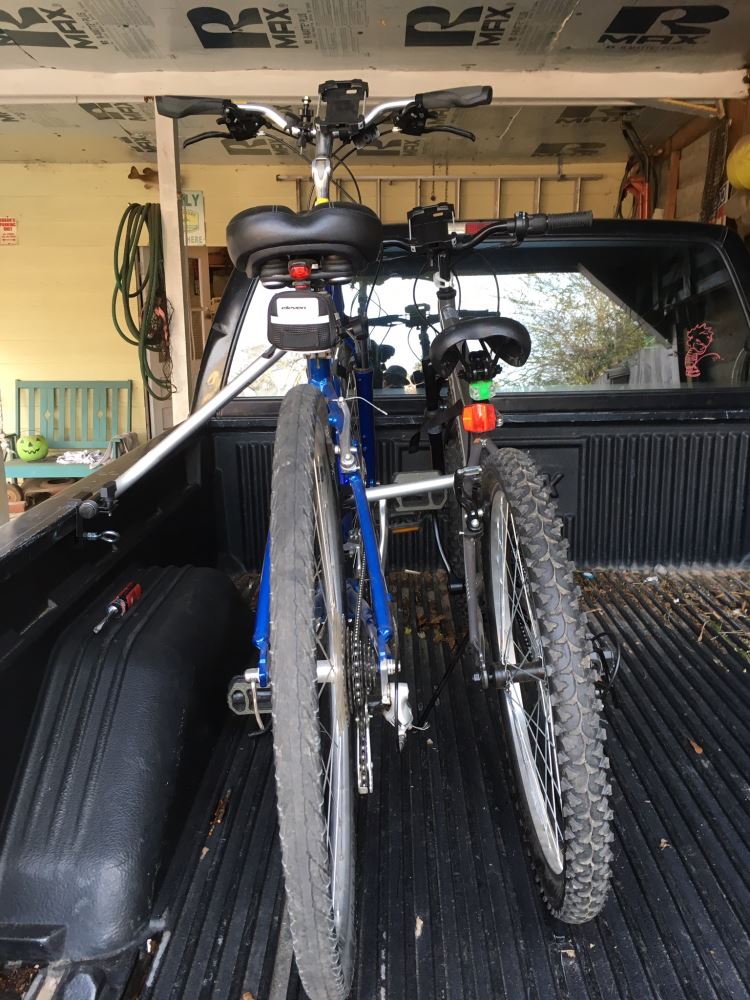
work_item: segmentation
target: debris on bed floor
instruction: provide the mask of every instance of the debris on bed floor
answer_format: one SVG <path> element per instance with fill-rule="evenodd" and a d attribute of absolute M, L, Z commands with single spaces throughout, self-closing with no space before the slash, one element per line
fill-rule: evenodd
<path fill-rule="evenodd" d="M 750 743 L 750 693 L 744 671 L 750 646 L 750 572 L 668 572 L 660 568 L 650 572 L 589 571 L 580 578 L 592 630 L 609 632 L 621 650 L 622 666 L 605 704 L 615 819 L 613 892 L 600 918 L 581 927 L 562 926 L 548 915 L 528 871 L 509 792 L 498 701 L 471 682 L 469 665 L 457 665 L 429 716 L 429 730 L 412 735 L 400 753 L 391 726 L 376 723 L 373 733 L 375 791 L 359 802 L 360 930 L 353 999 L 528 998 L 717 1000 L 750 996 Z M 159 913 L 167 913 L 171 935 L 158 970 L 139 1000 L 200 996 L 205 1000 L 241 1000 L 271 996 L 271 984 L 285 982 L 280 997 L 305 1000 L 288 945 L 276 825 L 271 738 L 252 739 L 242 720 L 233 719 L 206 780 L 160 900 Z M 416 717 L 428 703 L 466 630 L 452 612 L 445 573 L 393 573 L 388 581 L 398 607 L 400 648 Z M 210 861 L 199 861 L 207 830 L 228 787 L 233 790 L 212 838 Z"/>
<path fill-rule="evenodd" d="M 39 965 L 20 965 L 16 966 L 0 968 L 0 1000 L 21 1000 L 39 970 Z"/>

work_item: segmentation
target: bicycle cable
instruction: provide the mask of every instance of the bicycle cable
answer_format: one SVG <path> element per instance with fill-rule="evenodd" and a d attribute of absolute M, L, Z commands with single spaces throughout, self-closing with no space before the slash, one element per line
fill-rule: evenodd
<path fill-rule="evenodd" d="M 348 165 L 345 161 L 350 153 L 344 156 L 343 158 L 334 153 L 331 153 L 331 158 L 335 160 L 338 166 L 343 166 L 349 175 L 355 187 L 359 201 L 358 202 L 361 206 L 362 202 L 362 196 L 360 187 L 354 174 Z M 339 190 L 348 195 L 348 194 L 344 189 L 339 186 Z M 336 166 L 331 170 L 331 177 L 335 172 Z"/>

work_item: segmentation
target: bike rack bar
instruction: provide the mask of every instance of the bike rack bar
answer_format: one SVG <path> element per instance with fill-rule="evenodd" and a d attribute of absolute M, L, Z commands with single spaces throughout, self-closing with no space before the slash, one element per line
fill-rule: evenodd
<path fill-rule="evenodd" d="M 276 349 L 272 354 L 260 356 L 240 374 L 165 436 L 159 440 L 139 459 L 115 479 L 115 498 L 119 497 L 147 474 L 178 446 L 187 440 L 214 415 L 244 389 L 255 381 L 279 360 L 287 352 Z"/>
<path fill-rule="evenodd" d="M 366 489 L 366 494 L 368 502 L 378 502 L 382 500 L 389 500 L 405 496 L 417 495 L 425 492 L 452 489 L 454 485 L 454 477 L 453 474 L 418 480 L 405 483 L 401 483 L 371 487 Z"/>

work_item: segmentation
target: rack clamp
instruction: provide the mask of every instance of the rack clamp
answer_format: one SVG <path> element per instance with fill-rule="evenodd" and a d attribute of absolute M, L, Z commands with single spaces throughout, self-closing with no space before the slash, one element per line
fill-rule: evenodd
<path fill-rule="evenodd" d="M 112 481 L 105 484 L 96 495 L 86 497 L 79 502 L 76 508 L 76 538 L 80 541 L 103 541 L 115 547 L 121 538 L 119 532 L 111 529 L 106 529 L 99 531 L 92 530 L 90 522 L 101 515 L 111 518 L 116 506 L 116 483 Z"/>
<path fill-rule="evenodd" d="M 469 466 L 456 470 L 454 476 L 454 490 L 457 501 L 465 513 L 465 533 L 472 537 L 479 537 L 483 531 L 483 513 L 481 499 L 481 474 L 482 470 L 480 466 Z M 468 495 L 465 488 L 468 482 L 470 492 Z"/>

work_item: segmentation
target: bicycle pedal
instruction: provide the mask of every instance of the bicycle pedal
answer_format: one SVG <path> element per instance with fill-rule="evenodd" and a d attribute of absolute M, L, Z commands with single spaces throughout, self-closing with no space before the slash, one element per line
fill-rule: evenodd
<path fill-rule="evenodd" d="M 415 513 L 403 514 L 397 514 L 389 517 L 388 522 L 389 531 L 394 534 L 399 534 L 415 532 L 421 529 L 423 522 L 422 512 L 419 511 Z"/>
<path fill-rule="evenodd" d="M 417 512 L 434 512 L 443 508 L 447 499 L 447 490 L 427 490 L 423 493 L 394 498 L 394 505 L 393 510 L 394 514 L 411 514 Z M 397 473 L 393 481 L 393 485 L 410 484 L 424 480 L 430 480 L 435 478 L 439 475 L 433 470 Z"/>

